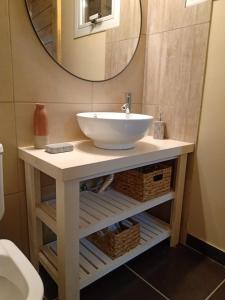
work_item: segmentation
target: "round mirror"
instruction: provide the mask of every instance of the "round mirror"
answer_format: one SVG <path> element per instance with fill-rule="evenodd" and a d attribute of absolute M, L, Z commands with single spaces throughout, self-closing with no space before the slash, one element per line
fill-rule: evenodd
<path fill-rule="evenodd" d="M 25 0 L 29 16 L 35 31 L 42 44 L 53 59 L 68 72 L 80 78 L 91 81 L 102 81 L 110 79 L 114 77 L 124 70 L 130 62 L 134 55 L 138 45 L 140 37 L 141 25 L 141 7 L 140 0 Z"/>

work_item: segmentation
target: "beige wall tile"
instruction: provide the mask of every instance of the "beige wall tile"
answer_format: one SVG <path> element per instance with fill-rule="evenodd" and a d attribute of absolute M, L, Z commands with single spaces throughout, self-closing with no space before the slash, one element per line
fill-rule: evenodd
<path fill-rule="evenodd" d="M 177 0 L 149 0 L 149 6 L 148 29 L 148 33 L 152 34 L 153 33 L 167 31 L 196 24 L 207 22 L 210 20 L 211 10 L 211 6 L 212 2 L 211 0 L 196 6 L 185 8 L 185 1 Z"/>
<path fill-rule="evenodd" d="M 186 122 L 185 129 L 184 140 L 190 142 L 196 142 L 198 137 L 199 126 L 201 111 L 201 106 L 193 105 L 190 102 L 186 110 Z"/>
<path fill-rule="evenodd" d="M 24 253 L 28 254 L 27 230 L 27 219 L 25 213 L 26 210 L 25 205 L 25 197 L 24 193 L 19 193 L 15 194 L 12 194 L 5 197 L 5 214 L 0 224 L 0 234 L 1 238 L 10 240 L 14 242 Z"/>
<path fill-rule="evenodd" d="M 173 130 L 174 112 L 174 107 L 169 105 L 161 105 L 163 106 L 159 106 L 159 113 L 161 113 L 162 119 L 166 124 L 165 131 L 165 138 L 173 138 Z"/>
<path fill-rule="evenodd" d="M 139 37 L 141 21 L 140 14 L 141 11 L 140 0 L 124 0 L 122 1 L 121 2 L 121 15 L 123 16 L 120 20 L 120 26 L 109 30 L 106 33 L 106 42 L 114 42 L 118 41 L 131 39 Z"/>
<path fill-rule="evenodd" d="M 11 27 L 13 56 L 14 78 L 14 87 L 15 101 L 32 102 L 38 101 L 41 102 L 59 102 L 63 103 L 67 102 L 76 103 L 90 103 L 91 101 L 92 83 L 82 80 L 80 80 L 61 69 L 48 55 L 39 42 L 32 28 L 28 18 L 24 2 L 23 0 L 19 0 L 15 1 L 10 1 Z"/>
<path fill-rule="evenodd" d="M 154 117 L 154 119 L 158 119 L 159 117 L 159 106 L 157 105 L 143 105 L 142 108 L 142 113 L 145 114 L 149 115 Z M 152 123 L 149 129 L 149 135 L 153 135 L 153 125 Z"/>
<path fill-rule="evenodd" d="M 162 35 L 158 34 L 152 37 L 148 36 L 147 35 L 146 42 L 145 67 L 144 78 L 143 105 L 150 104 L 159 104 L 159 94 L 160 78 L 160 74 L 161 70 L 160 70 L 162 58 L 161 55 L 162 49 Z"/>
<path fill-rule="evenodd" d="M 209 24 L 203 24 L 152 35 L 148 39 L 146 66 L 145 79 L 144 104 L 148 104 L 173 105 L 182 103 L 186 105 L 190 101 L 200 104 L 201 100 L 202 89 L 207 48 L 207 40 L 209 29 Z"/>
<path fill-rule="evenodd" d="M 1 19 L 3 17 L 8 17 L 8 0 L 1 0 L 0 5 L 0 15 Z"/>
<path fill-rule="evenodd" d="M 190 142 L 196 142 L 197 138 L 199 122 L 200 114 L 200 105 L 197 109 L 197 106 L 193 107 L 189 105 L 178 104 L 174 106 L 166 105 L 162 105 L 156 106 L 158 115 L 161 113 L 162 114 L 162 118 L 166 123 L 166 137 L 179 140 Z M 145 106 L 148 107 L 144 109 L 148 109 L 149 105 Z M 154 111 L 153 108 L 150 110 Z"/>
<path fill-rule="evenodd" d="M 132 61 L 125 71 L 115 78 L 109 81 L 98 83 L 94 83 L 93 88 L 93 103 L 124 103 L 125 96 L 124 96 L 126 92 L 132 92 L 132 99 L 133 103 L 142 103 L 143 91 L 144 66 L 145 41 L 146 40 L 142 37 L 136 53 Z"/>
<path fill-rule="evenodd" d="M 5 194 L 9 194 L 14 193 L 18 191 L 18 164 L 17 153 L 16 132 L 15 121 L 14 108 L 13 104 L 9 103 L 0 103 L 0 118 L 1 122 L 0 131 L 0 143 L 2 143 L 4 147 L 4 154 L 3 158 L 4 164 L 4 186 Z"/>
<path fill-rule="evenodd" d="M 8 0 L 4 0 L 0 1 L 0 45 L 1 43 L 0 52 L 0 102 L 5 101 L 12 101 L 13 92 L 12 87 L 12 62 L 11 55 L 10 36 L 9 25 L 8 4 Z"/>
<path fill-rule="evenodd" d="M 207 49 L 207 42 L 209 31 L 209 24 L 206 23 L 152 35 L 148 37 L 147 42 L 145 79 L 144 90 L 144 102 L 143 113 L 147 109 L 149 105 L 159 105 L 159 110 L 162 114 L 167 126 L 166 137 L 193 142 L 197 139 L 198 126 L 200 115 L 200 109 L 202 98 L 203 83 Z"/>
<path fill-rule="evenodd" d="M 106 104 L 103 103 L 99 104 L 93 104 L 93 111 L 98 112 L 103 112 L 107 111 L 114 112 L 121 112 L 121 104 Z M 142 111 L 142 104 L 132 104 L 131 108 L 131 112 L 134 113 L 141 113 Z"/>
<path fill-rule="evenodd" d="M 167 125 L 171 127 L 171 129 L 170 138 L 171 138 L 184 141 L 185 139 L 186 120 L 186 113 L 187 105 L 179 104 L 178 104 L 173 107 L 172 108 L 172 118 L 170 122 L 171 123 Z"/>
<path fill-rule="evenodd" d="M 91 111 L 91 104 L 61 104 L 53 103 L 51 104 L 46 104 L 46 108 L 48 113 L 49 127 L 49 143 L 54 143 L 68 141 L 72 141 L 83 137 L 76 120 L 76 113 L 86 111 Z M 35 108 L 34 104 L 22 103 L 17 103 L 16 106 L 17 137 L 18 145 L 21 146 L 26 146 L 33 145 L 33 113 Z"/>
<path fill-rule="evenodd" d="M 109 78 L 113 77 L 111 75 L 112 73 L 111 68 L 112 62 L 111 64 L 112 56 L 112 43 L 110 42 L 108 43 L 106 43 L 105 54 L 106 52 L 105 59 L 105 78 Z"/>
<path fill-rule="evenodd" d="M 210 24 L 206 23 L 195 27 L 195 32 L 194 34 L 195 38 L 193 47 L 192 52 L 193 50 L 192 57 L 192 69 L 193 69 L 191 78 L 190 79 L 190 84 L 189 103 L 191 109 L 194 105 L 195 106 L 197 110 L 201 104 L 202 100 L 202 88 L 204 80 L 205 74 L 207 50 L 208 46 L 208 41 L 210 28 Z"/>
<path fill-rule="evenodd" d="M 143 113 L 147 114 L 148 115 L 155 117 L 153 118 L 158 118 L 159 116 L 159 106 L 157 105 L 143 105 L 142 108 Z"/>
<path fill-rule="evenodd" d="M 149 0 L 141 0 L 142 14 L 142 33 L 143 35 L 147 33 L 147 26 L 148 10 L 148 4 Z"/>
<path fill-rule="evenodd" d="M 134 39 L 123 40 L 116 42 L 111 43 L 107 43 L 107 51 L 109 47 L 110 48 L 109 53 L 111 53 L 110 58 L 111 62 L 110 71 L 110 78 L 114 77 L 115 76 L 119 73 L 124 70 L 129 63 L 131 58 L 132 58 L 136 50 L 138 42 L 138 38 L 134 38 Z M 110 64 L 107 61 L 106 65 Z M 105 72 L 108 73 L 108 71 Z"/>

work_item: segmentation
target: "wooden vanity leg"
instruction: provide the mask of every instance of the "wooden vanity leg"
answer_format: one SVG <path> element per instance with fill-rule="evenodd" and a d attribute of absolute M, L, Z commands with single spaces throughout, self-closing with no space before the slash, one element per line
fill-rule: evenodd
<path fill-rule="evenodd" d="M 42 232 L 42 226 L 41 221 L 37 219 L 36 214 L 36 209 L 37 205 L 41 202 L 41 198 L 40 175 L 40 171 L 36 169 L 27 163 L 25 163 L 25 169 L 26 191 L 27 206 L 28 214 L 29 236 L 30 259 L 34 267 L 38 270 L 39 266 L 38 259 L 38 254 L 42 245 L 43 241 Z"/>
<path fill-rule="evenodd" d="M 181 221 L 182 209 L 184 190 L 185 178 L 187 159 L 187 154 L 182 154 L 177 160 L 176 176 L 175 189 L 175 195 L 172 206 L 171 217 L 171 238 L 170 243 L 171 247 L 175 247 L 179 242 L 180 236 L 180 231 Z"/>
<path fill-rule="evenodd" d="M 73 180 L 64 182 L 62 181 L 56 180 L 56 209 L 57 231 L 57 251 L 58 259 L 57 263 L 58 267 L 58 278 L 59 300 L 79 300 L 80 291 L 79 288 L 79 201 L 80 187 L 79 182 Z"/>

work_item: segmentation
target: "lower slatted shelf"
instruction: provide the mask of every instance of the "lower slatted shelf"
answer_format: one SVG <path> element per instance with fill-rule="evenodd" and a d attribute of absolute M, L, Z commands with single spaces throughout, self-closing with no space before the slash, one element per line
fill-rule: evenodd
<path fill-rule="evenodd" d="M 135 200 L 116 191 L 111 189 L 105 192 L 98 194 L 91 192 L 82 192 L 80 198 L 80 221 L 79 225 L 80 231 L 80 238 L 83 238 L 91 234 L 115 223 L 147 210 L 171 200 L 174 198 L 174 194 L 172 191 L 168 193 L 158 197 L 145 202 L 140 202 Z M 49 200 L 51 201 L 43 202 L 37 209 L 37 215 L 52 231 L 56 233 L 56 200 Z"/>
<path fill-rule="evenodd" d="M 90 242 L 86 239 L 80 239 L 80 287 L 81 289 L 87 286 L 108 273 L 113 270 L 124 264 L 130 260 L 154 246 L 164 240 L 170 236 L 170 232 L 169 225 L 154 217 L 153 217 L 146 213 L 142 213 L 132 217 L 140 223 L 141 233 L 141 237 L 139 246 L 120 257 L 113 260 Z M 43 254 L 48 255 L 49 250 L 57 254 L 57 248 L 56 241 L 47 245 L 43 250 Z M 58 260 L 50 258 L 52 264 Z"/>

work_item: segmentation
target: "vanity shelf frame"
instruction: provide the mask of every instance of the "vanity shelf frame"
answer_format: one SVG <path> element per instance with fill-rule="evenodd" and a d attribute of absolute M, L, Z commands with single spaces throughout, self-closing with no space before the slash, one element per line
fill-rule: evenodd
<path fill-rule="evenodd" d="M 136 148 L 128 151 L 103 150 L 95 148 L 90 141 L 82 141 L 74 142 L 74 152 L 51 155 L 42 150 L 38 150 L 31 147 L 19 148 L 19 156 L 25 163 L 26 194 L 27 200 L 29 231 L 30 255 L 32 264 L 38 269 L 40 262 L 57 283 L 59 292 L 59 300 L 78 300 L 81 289 L 117 267 L 150 248 L 170 236 L 170 245 L 174 248 L 179 242 L 180 236 L 181 218 L 187 159 L 187 154 L 194 151 L 194 144 L 171 140 L 155 140 L 151 137 L 146 137 L 137 144 Z M 130 210 L 115 214 L 84 230 L 80 229 L 80 209 L 82 205 L 82 196 L 80 192 L 80 183 L 85 180 L 119 172 L 164 161 L 176 159 L 175 191 L 143 203 L 137 203 Z M 125 218 L 136 215 L 150 208 L 171 200 L 172 200 L 171 217 L 171 224 L 159 238 L 139 246 L 116 260 L 110 261 L 107 266 L 97 271 L 91 276 L 80 278 L 80 247 L 84 237 L 89 234 Z M 40 176 L 42 172 L 56 179 L 56 210 L 44 207 L 41 198 L 41 191 Z M 43 245 L 42 223 L 46 224 L 51 230 L 57 234 L 57 258 L 54 254 L 51 247 Z M 95 253 L 99 250 L 92 245 Z"/>

